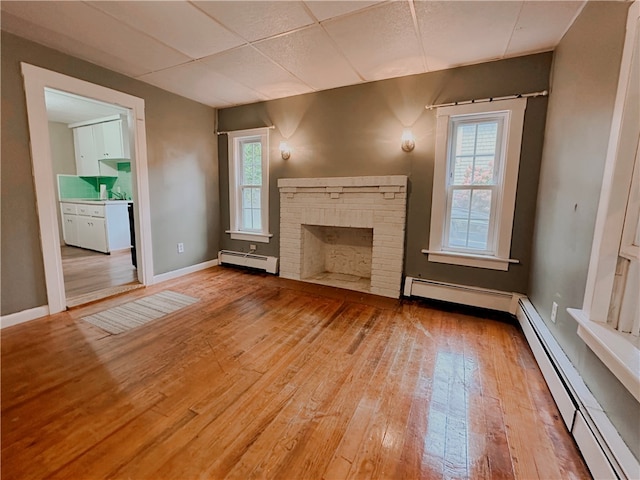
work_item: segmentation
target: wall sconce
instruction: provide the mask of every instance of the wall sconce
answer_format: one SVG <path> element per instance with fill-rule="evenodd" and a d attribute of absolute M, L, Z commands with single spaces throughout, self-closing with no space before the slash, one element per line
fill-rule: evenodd
<path fill-rule="evenodd" d="M 291 149 L 285 141 L 281 142 L 279 147 L 280 149 L 281 156 L 283 160 L 287 160 L 290 158 L 291 154 Z"/>
<path fill-rule="evenodd" d="M 413 134 L 409 128 L 404 128 L 401 139 L 401 147 L 403 151 L 407 152 L 411 152 L 415 147 L 415 139 Z"/>

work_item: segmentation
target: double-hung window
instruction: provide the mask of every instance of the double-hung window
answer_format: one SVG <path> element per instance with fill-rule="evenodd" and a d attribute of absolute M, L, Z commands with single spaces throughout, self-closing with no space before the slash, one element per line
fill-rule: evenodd
<path fill-rule="evenodd" d="M 271 236 L 268 231 L 268 193 L 269 188 L 268 175 L 268 157 L 269 149 L 267 128 L 230 132 L 228 137 L 230 221 L 230 230 L 227 231 L 233 239 L 254 241 L 268 243 Z"/>
<path fill-rule="evenodd" d="M 429 249 L 422 251 L 429 254 L 429 261 L 501 270 L 506 270 L 514 260 L 509 259 L 514 208 L 522 131 L 526 99 L 508 100 L 438 108 L 437 115 L 436 152 Z"/>

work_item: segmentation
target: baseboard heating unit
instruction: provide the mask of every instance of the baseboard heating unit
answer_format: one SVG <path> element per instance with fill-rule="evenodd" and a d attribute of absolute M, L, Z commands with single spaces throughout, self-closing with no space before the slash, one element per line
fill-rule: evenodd
<path fill-rule="evenodd" d="M 268 273 L 276 274 L 278 270 L 278 257 L 258 255 L 252 253 L 248 253 L 225 250 L 221 250 L 218 254 L 218 260 L 220 265 L 232 265 L 243 266 L 266 271 Z"/>
<path fill-rule="evenodd" d="M 415 296 L 465 305 L 507 312 L 515 315 L 520 295 L 516 293 L 493 290 L 476 287 L 454 284 L 422 279 L 411 277 L 406 277 L 405 281 L 404 292 L 404 296 Z"/>
<path fill-rule="evenodd" d="M 540 369 L 565 423 L 575 440 L 594 479 L 637 479 L 640 472 L 640 465 L 620 436 L 584 382 L 580 374 L 563 351 L 530 301 L 526 298 L 520 298 L 516 315 Z"/>

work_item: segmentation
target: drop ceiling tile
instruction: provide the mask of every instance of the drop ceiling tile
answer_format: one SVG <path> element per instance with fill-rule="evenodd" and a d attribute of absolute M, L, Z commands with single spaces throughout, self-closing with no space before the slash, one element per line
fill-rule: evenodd
<path fill-rule="evenodd" d="M 43 25 L 55 32 L 65 35 L 71 34 L 77 43 L 84 43 L 99 50 L 109 52 L 113 57 L 118 58 L 129 64 L 138 65 L 146 71 L 158 70 L 188 61 L 188 57 L 129 27 L 100 11 L 82 2 L 73 2 L 40 1 L 36 2 L 2 2 L 4 9 L 17 16 L 27 20 L 37 25 Z"/>
<path fill-rule="evenodd" d="M 415 9 L 429 70 L 438 70 L 461 65 L 475 63 L 502 58 L 514 28 L 522 5 L 522 1 L 469 1 L 459 2 L 435 1 L 433 2 L 415 2 Z"/>
<path fill-rule="evenodd" d="M 584 4 L 584 1 L 557 1 L 551 2 L 546 1 L 542 2 L 524 2 L 524 4 L 507 50 L 507 56 L 515 56 L 538 51 L 551 50 L 558 44 L 567 29 Z"/>
<path fill-rule="evenodd" d="M 182 65 L 144 75 L 138 78 L 140 80 L 199 102 L 214 107 L 223 107 L 238 104 L 256 102 L 266 98 L 248 88 L 215 72 L 198 62 L 191 62 Z"/>
<path fill-rule="evenodd" d="M 2 25 L 2 30 L 27 39 L 61 52 L 89 62 L 132 77 L 146 73 L 150 70 L 139 65 L 126 62 L 106 52 L 88 45 L 68 36 L 33 23 L 9 13 L 3 8 L 1 17 Z M 4 1 L 0 4 L 4 7 L 8 2 Z"/>
<path fill-rule="evenodd" d="M 377 3 L 379 3 L 383 0 L 368 1 L 362 0 L 306 0 L 305 3 L 320 22 L 328 19 L 333 18 L 366 8 Z"/>
<path fill-rule="evenodd" d="M 254 46 L 316 90 L 328 89 L 360 82 L 360 78 L 343 56 L 338 53 L 330 39 L 321 27 L 316 24 L 307 28 L 285 35 L 279 36 L 254 44 Z"/>
<path fill-rule="evenodd" d="M 141 31 L 194 59 L 200 58 L 238 46 L 245 43 L 241 38 L 227 30 L 217 22 L 188 2 L 164 1 L 147 2 L 141 1 L 100 1 L 89 3 L 137 30 Z"/>
<path fill-rule="evenodd" d="M 306 11 L 301 1 L 198 1 L 193 3 L 203 11 L 248 41 L 256 41 L 312 24 L 314 20 Z"/>
<path fill-rule="evenodd" d="M 424 62 L 408 3 L 399 1 L 387 3 L 350 15 L 326 21 L 322 24 L 341 50 L 360 74 L 367 80 L 375 80 L 425 72 Z"/>
<path fill-rule="evenodd" d="M 200 60 L 204 64 L 216 72 L 244 85 L 262 94 L 271 99 L 311 92 L 313 90 L 284 69 L 274 63 L 252 47 L 241 47 Z"/>

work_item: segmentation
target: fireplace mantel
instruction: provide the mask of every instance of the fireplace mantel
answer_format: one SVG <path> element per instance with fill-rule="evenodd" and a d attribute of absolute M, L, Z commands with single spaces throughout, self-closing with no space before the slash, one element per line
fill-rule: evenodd
<path fill-rule="evenodd" d="M 335 177 L 319 178 L 295 178 L 279 179 L 280 203 L 280 275 L 286 278 L 304 280 L 301 276 L 304 255 L 314 255 L 314 252 L 305 252 L 302 229 L 306 225 L 373 229 L 370 293 L 395 298 L 400 296 L 403 266 L 405 232 L 407 176 L 398 175 L 388 176 Z"/>

